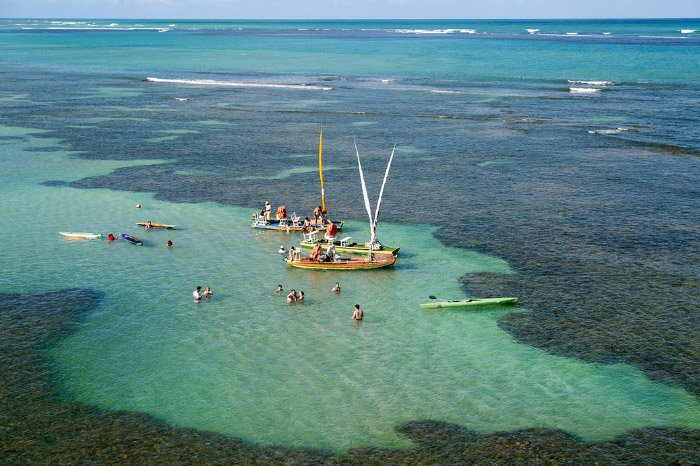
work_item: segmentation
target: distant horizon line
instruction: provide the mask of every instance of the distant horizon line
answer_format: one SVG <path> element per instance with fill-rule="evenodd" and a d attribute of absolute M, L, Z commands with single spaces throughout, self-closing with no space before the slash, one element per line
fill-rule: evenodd
<path fill-rule="evenodd" d="M 105 16 L 83 17 L 78 16 L 44 17 L 23 16 L 19 17 L 0 17 L 0 20 L 64 20 L 68 19 L 75 20 L 153 20 L 176 21 L 578 21 L 601 20 L 626 21 L 645 20 L 683 20 L 700 21 L 700 17 L 574 17 L 528 18 L 498 18 L 494 17 L 472 18 L 258 18 L 254 17 L 236 18 L 185 18 L 163 17 L 117 17 Z"/>

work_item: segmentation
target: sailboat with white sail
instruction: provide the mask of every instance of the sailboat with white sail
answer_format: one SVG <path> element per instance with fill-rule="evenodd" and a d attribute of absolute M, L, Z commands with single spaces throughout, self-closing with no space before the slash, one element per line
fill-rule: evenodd
<path fill-rule="evenodd" d="M 366 245 L 367 258 L 341 258 L 334 254 L 321 256 L 320 251 L 323 245 L 315 244 L 310 258 L 290 258 L 286 260 L 287 264 L 293 267 L 324 270 L 358 270 L 380 268 L 393 265 L 396 261 L 396 255 L 391 253 L 376 251 L 377 245 L 380 245 L 377 236 L 377 227 L 383 194 L 396 147 L 393 148 L 387 166 L 378 199 L 375 212 L 373 216 L 364 178 L 359 151 L 355 142 L 355 147 L 364 201 L 369 218 L 370 230 L 370 238 Z"/>

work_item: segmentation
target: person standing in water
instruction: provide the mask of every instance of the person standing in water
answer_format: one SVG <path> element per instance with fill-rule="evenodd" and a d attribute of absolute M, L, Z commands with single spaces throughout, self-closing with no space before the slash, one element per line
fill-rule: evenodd
<path fill-rule="evenodd" d="M 336 282 L 333 288 L 332 287 L 332 292 L 335 293 L 340 293 L 340 287 L 339 282 Z"/>
<path fill-rule="evenodd" d="M 193 299 L 197 301 L 202 299 L 203 295 L 200 293 L 201 287 L 202 286 L 197 286 L 196 289 L 192 292 Z"/>
<path fill-rule="evenodd" d="M 360 308 L 359 304 L 355 304 L 354 308 L 355 308 L 351 319 L 357 321 L 362 321 L 363 319 L 363 312 Z"/>

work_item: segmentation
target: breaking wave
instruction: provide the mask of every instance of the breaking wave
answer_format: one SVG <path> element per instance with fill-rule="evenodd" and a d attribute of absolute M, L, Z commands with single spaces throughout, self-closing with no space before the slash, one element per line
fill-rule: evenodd
<path fill-rule="evenodd" d="M 588 94 L 597 93 L 601 91 L 601 89 L 597 88 L 586 88 L 574 87 L 570 87 L 569 90 L 570 93 Z"/>
<path fill-rule="evenodd" d="M 272 83 L 250 82 L 224 81 L 201 79 L 172 79 L 151 77 L 147 77 L 145 81 L 159 83 L 181 84 L 205 86 L 230 87 L 249 88 L 282 88 L 289 89 L 312 90 L 332 90 L 335 88 L 315 85 L 301 84 L 288 84 Z"/>
<path fill-rule="evenodd" d="M 585 85 L 600 86 L 610 86 L 615 85 L 615 83 L 610 81 L 597 81 L 577 80 L 568 80 L 568 83 L 573 84 Z"/>

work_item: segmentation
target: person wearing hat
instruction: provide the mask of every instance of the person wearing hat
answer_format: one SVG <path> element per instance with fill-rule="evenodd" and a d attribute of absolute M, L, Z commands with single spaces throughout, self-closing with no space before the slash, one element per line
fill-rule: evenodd
<path fill-rule="evenodd" d="M 271 205 L 269 201 L 266 201 L 265 204 L 265 217 L 267 221 L 270 221 L 271 215 Z"/>

